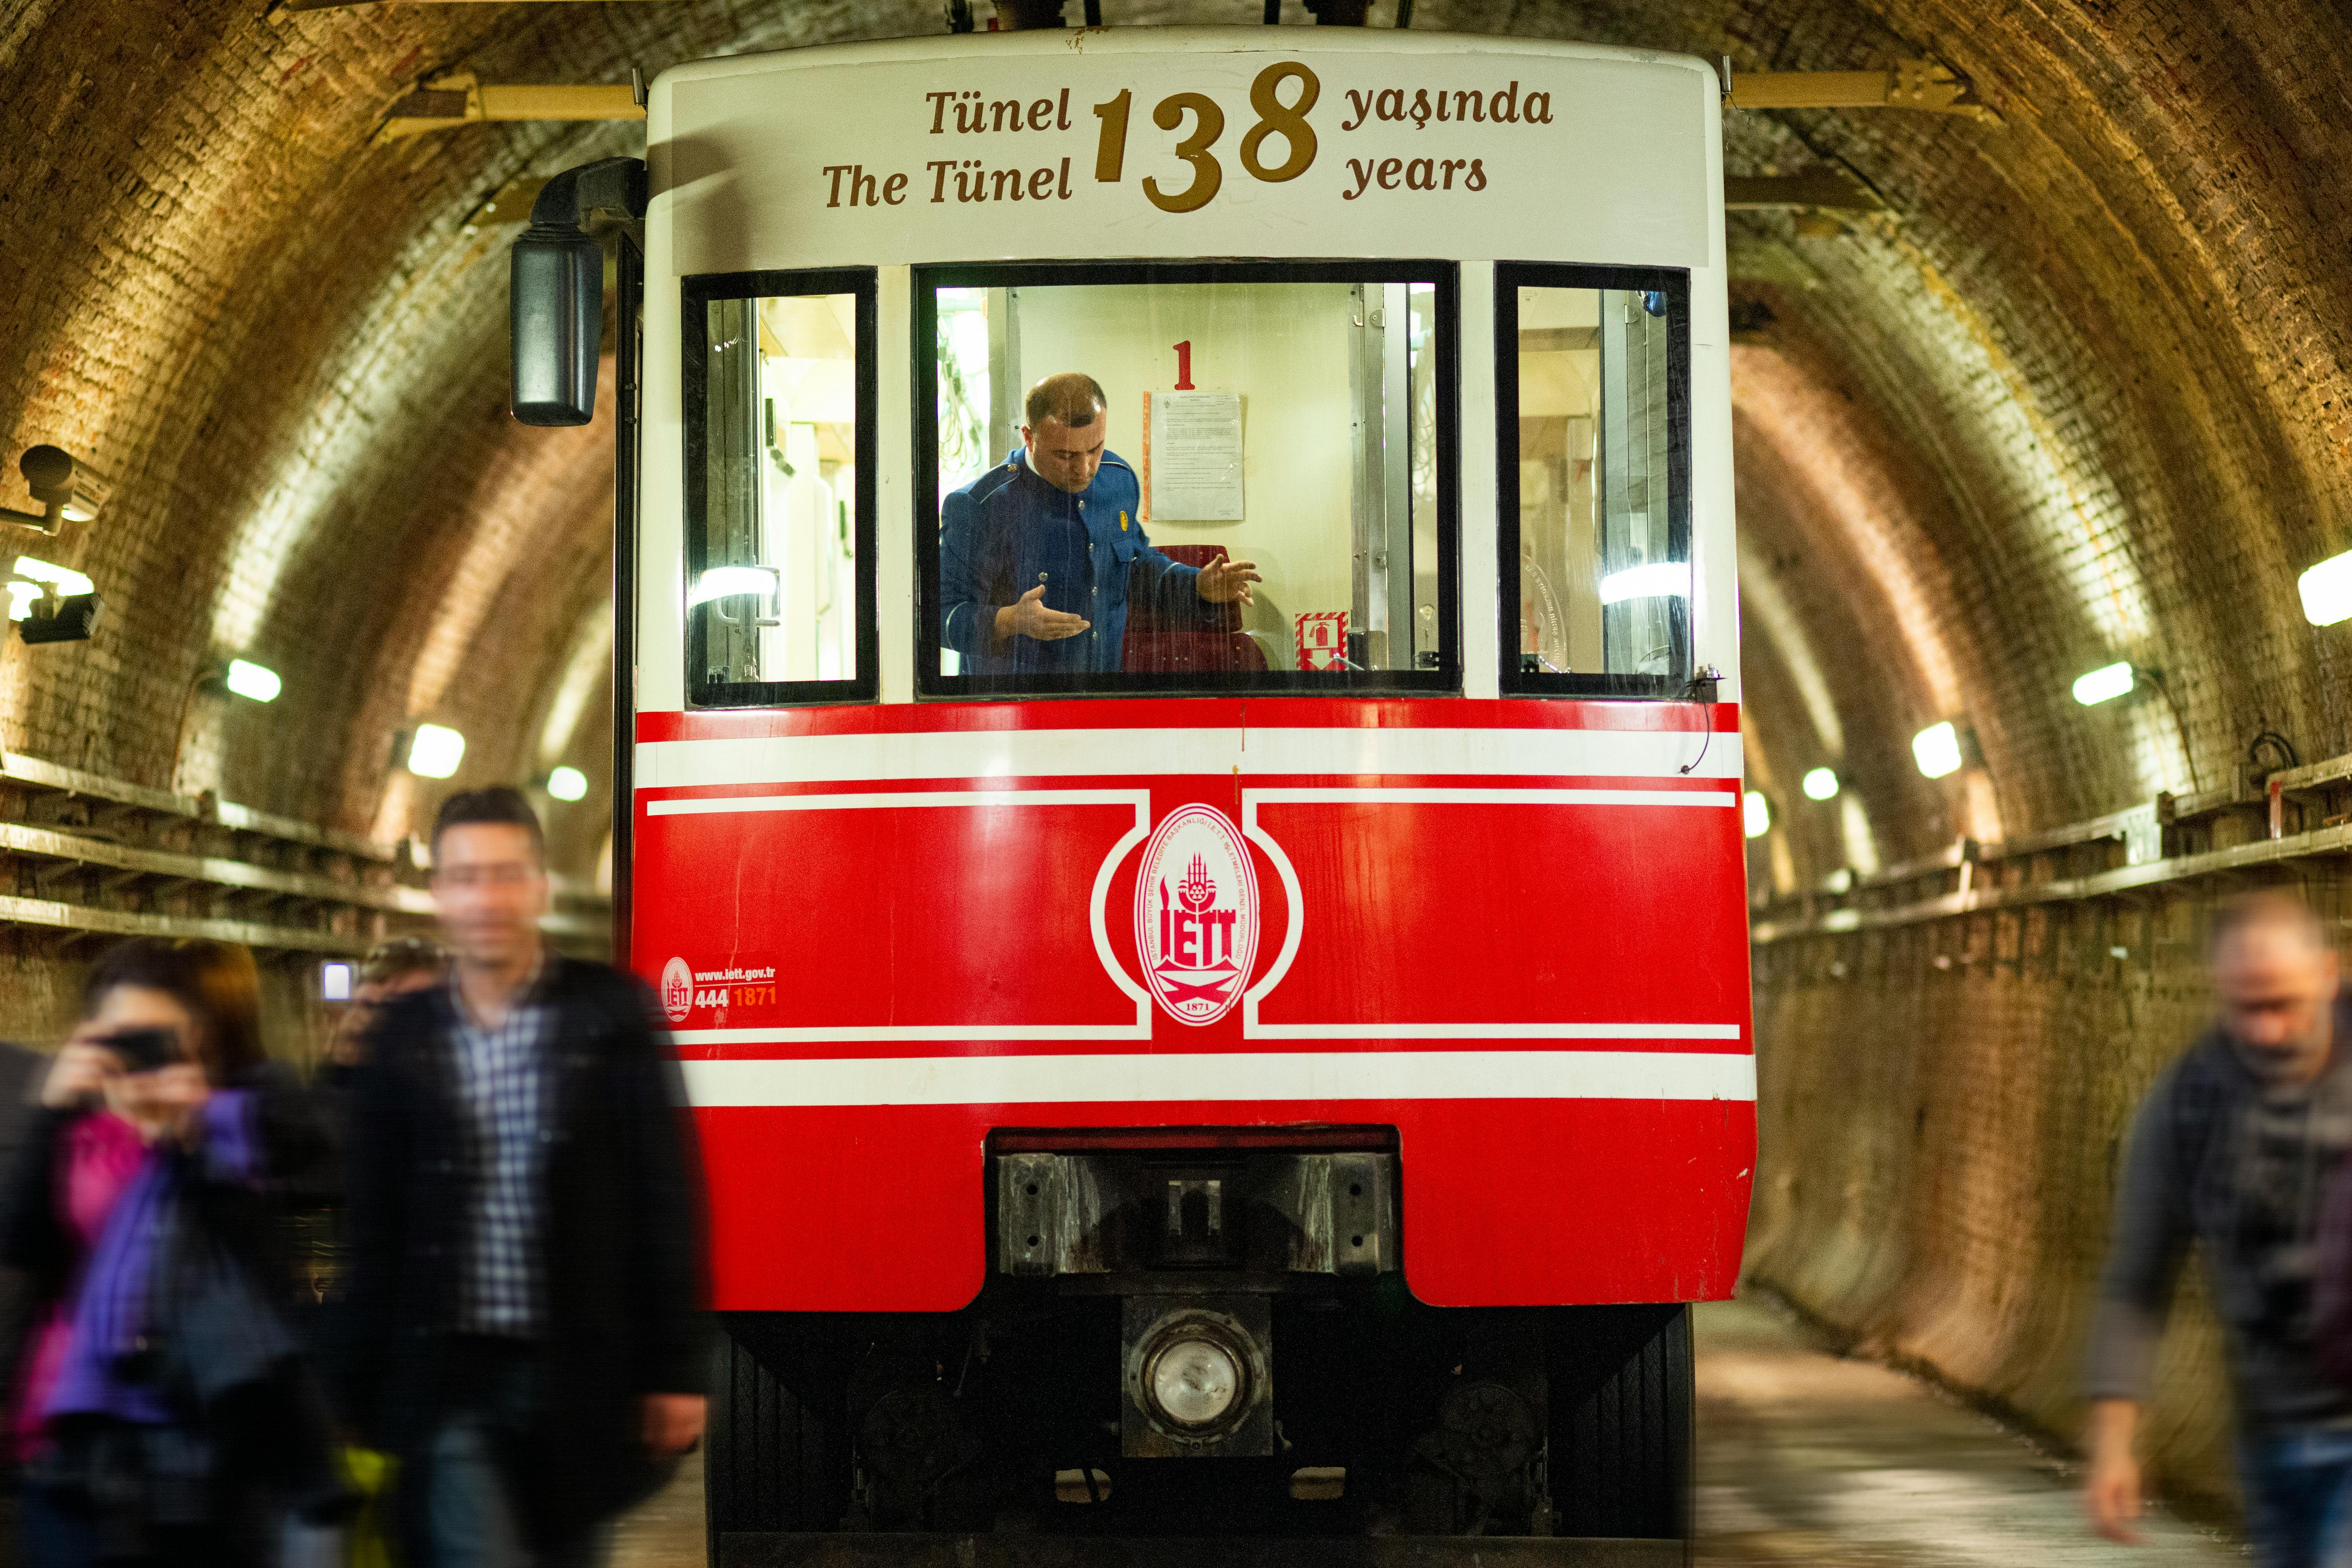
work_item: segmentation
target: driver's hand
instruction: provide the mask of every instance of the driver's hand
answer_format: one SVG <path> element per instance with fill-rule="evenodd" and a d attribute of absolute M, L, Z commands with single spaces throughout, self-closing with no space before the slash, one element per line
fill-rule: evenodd
<path fill-rule="evenodd" d="M 1255 570 L 1254 562 L 1234 562 L 1222 554 L 1217 560 L 1202 568 L 1196 581 L 1199 596 L 1207 602 L 1219 604 L 1235 602 L 1254 605 L 1255 600 L 1248 584 L 1264 580 Z"/>
<path fill-rule="evenodd" d="M 1090 622 L 1078 615 L 1051 609 L 1044 602 L 1045 585 L 1041 584 L 1025 593 L 1014 605 L 1000 608 L 996 614 L 996 632 L 1000 638 L 1021 635 L 1040 640 L 1060 640 L 1089 630 Z"/>

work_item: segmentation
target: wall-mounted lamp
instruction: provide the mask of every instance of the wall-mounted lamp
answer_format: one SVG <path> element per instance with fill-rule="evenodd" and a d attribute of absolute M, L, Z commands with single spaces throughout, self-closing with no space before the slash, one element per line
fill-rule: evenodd
<path fill-rule="evenodd" d="M 1826 801 L 1835 797 L 1840 792 L 1840 782 L 1834 771 L 1826 767 L 1817 767 L 1805 773 L 1802 782 L 1803 792 L 1808 798 L 1817 801 Z"/>
<path fill-rule="evenodd" d="M 84 574 L 28 556 L 18 556 L 6 584 L 9 619 L 18 623 L 21 638 L 28 645 L 88 640 L 103 605 L 91 579 Z"/>
<path fill-rule="evenodd" d="M 19 556 L 4 587 L 9 600 L 7 616 L 10 621 L 26 621 L 36 614 L 45 595 L 53 595 L 59 598 L 94 594 L 95 584 L 86 574 L 28 556 Z"/>
<path fill-rule="evenodd" d="M 546 789 L 552 798 L 566 802 L 576 802 L 585 798 L 588 792 L 588 781 L 583 771 L 568 766 L 560 766 L 552 770 L 546 783 Z"/>
<path fill-rule="evenodd" d="M 228 691 L 254 701 L 266 703 L 275 700 L 282 689 L 282 683 L 276 671 L 242 658 L 229 660 L 222 681 Z"/>
<path fill-rule="evenodd" d="M 458 731 L 438 724 L 424 723 L 416 727 L 411 738 L 406 759 L 406 768 L 411 773 L 425 777 L 441 779 L 452 777 L 458 770 L 466 746 L 465 737 Z"/>
<path fill-rule="evenodd" d="M 1747 791 L 1743 798 L 1743 825 L 1746 837 L 1750 839 L 1762 837 L 1769 831 L 1771 824 L 1770 810 L 1766 797 L 1759 792 Z"/>
<path fill-rule="evenodd" d="M 2135 689 L 2135 668 L 2129 662 L 2117 662 L 2084 674 L 2074 682 L 2072 689 L 2074 700 L 2083 706 L 2092 706 L 2127 695 Z"/>
<path fill-rule="evenodd" d="M 2298 578 L 2299 596 L 2307 620 L 2314 626 L 2330 626 L 2352 617 L 2352 551 L 2332 556 L 2305 570 Z"/>
<path fill-rule="evenodd" d="M 1912 745 L 1916 764 L 1922 774 L 1930 779 L 1938 779 L 1958 771 L 1964 764 L 1962 743 L 1957 726 L 1951 721 L 1944 721 L 1922 730 L 1914 738 Z"/>
<path fill-rule="evenodd" d="M 50 535 L 58 533 L 61 521 L 88 521 L 96 519 L 110 491 L 111 484 L 90 466 L 55 446 L 38 445 L 26 450 L 18 465 L 35 500 L 45 509 L 38 514 L 0 507 L 0 519 Z"/>

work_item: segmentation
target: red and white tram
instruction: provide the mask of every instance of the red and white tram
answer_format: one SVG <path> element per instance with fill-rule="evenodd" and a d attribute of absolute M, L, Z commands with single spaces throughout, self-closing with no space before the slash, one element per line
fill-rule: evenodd
<path fill-rule="evenodd" d="M 647 168 L 615 160 L 552 184 L 515 258 L 518 414 L 537 423 L 583 423 L 594 406 L 598 255 L 582 215 L 643 218 L 622 245 L 619 883 L 626 957 L 667 1008 L 708 1163 L 716 1304 L 729 1331 L 709 1467 L 713 1534 L 855 1528 L 1684 1534 L 1690 1394 L 1687 1306 L 1735 1285 L 1754 1152 L 1717 79 L 1701 61 L 1622 50 L 1399 32 L 1143 28 L 968 36 L 716 60 L 665 73 L 650 89 Z M 1087 408 L 1032 419 L 1027 389 L 1072 372 L 1099 386 L 1101 468 L 1075 489 L 1031 459 L 1042 429 L 1085 435 Z M 1076 654 L 1002 634 L 1045 528 L 1063 530 L 1044 601 L 1089 626 Z M 1198 567 L 1255 562 L 1249 602 L 1210 599 Z"/>

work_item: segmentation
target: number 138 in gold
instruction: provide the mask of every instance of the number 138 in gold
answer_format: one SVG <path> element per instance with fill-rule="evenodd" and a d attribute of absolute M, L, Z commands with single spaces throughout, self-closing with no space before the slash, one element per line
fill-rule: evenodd
<path fill-rule="evenodd" d="M 1319 97 L 1319 81 L 1310 68 L 1293 60 L 1266 67 L 1252 82 L 1249 101 L 1258 119 L 1241 142 L 1238 157 L 1245 172 L 1261 182 L 1278 183 L 1297 178 L 1309 169 L 1318 152 L 1315 134 L 1306 117 Z M 1163 190 L 1157 177 L 1146 177 L 1141 185 L 1147 198 L 1164 212 L 1181 213 L 1201 209 L 1219 193 L 1224 171 L 1213 150 L 1225 129 L 1224 113 L 1215 101 L 1201 92 L 1170 94 L 1152 109 L 1152 121 L 1161 130 L 1174 132 L 1190 122 L 1190 133 L 1181 138 L 1172 151 L 1192 171 L 1191 182 L 1177 191 Z M 1122 176 L 1133 90 L 1126 89 L 1092 109 L 1100 125 L 1095 174 L 1097 183 L 1118 183 Z M 1281 137 L 1286 152 L 1279 164 L 1263 161 L 1268 136 Z M 1284 104 L 1277 90 L 1291 79 L 1300 83 L 1296 100 Z"/>

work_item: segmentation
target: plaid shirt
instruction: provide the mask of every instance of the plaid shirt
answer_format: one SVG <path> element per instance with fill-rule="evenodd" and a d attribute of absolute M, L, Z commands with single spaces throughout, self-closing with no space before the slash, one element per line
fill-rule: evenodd
<path fill-rule="evenodd" d="M 463 1332 L 522 1337 L 535 1336 L 542 1327 L 540 1180 L 550 1117 L 549 1009 L 538 994 L 543 966 L 536 966 L 499 1025 L 487 1028 L 473 1017 L 452 977 L 452 998 L 458 1022 L 456 1056 L 462 1109 L 471 1135 L 475 1184 L 460 1288 L 457 1328 Z"/>

